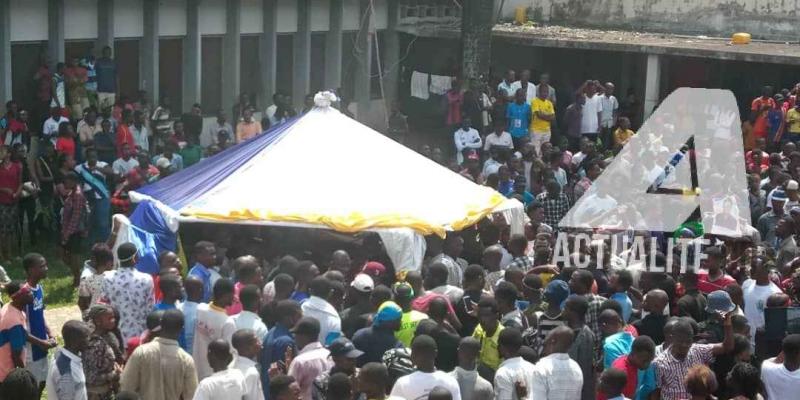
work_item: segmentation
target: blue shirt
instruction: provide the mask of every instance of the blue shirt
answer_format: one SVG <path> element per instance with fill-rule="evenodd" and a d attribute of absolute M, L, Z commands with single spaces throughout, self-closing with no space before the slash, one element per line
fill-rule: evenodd
<path fill-rule="evenodd" d="M 531 114 L 530 106 L 526 103 L 518 104 L 515 102 L 507 105 L 506 116 L 508 120 L 508 130 L 512 137 L 517 138 L 527 137 L 528 133 L 528 128 L 530 124 Z"/>
<path fill-rule="evenodd" d="M 612 335 L 604 339 L 603 344 L 603 361 L 604 369 L 610 368 L 614 360 L 621 356 L 629 354 L 631 351 L 632 344 L 634 339 L 630 333 L 624 331 Z"/>
<path fill-rule="evenodd" d="M 44 315 L 44 306 L 43 297 L 44 297 L 42 285 L 37 285 L 35 288 L 31 286 L 31 292 L 33 296 L 33 302 L 25 307 L 25 312 L 27 316 L 30 334 L 40 339 L 45 340 L 48 338 Z M 36 361 L 47 356 L 47 351 L 42 349 L 37 346 L 31 346 L 32 352 L 32 359 Z"/>
<path fill-rule="evenodd" d="M 178 308 L 175 304 L 165 303 L 163 301 L 158 303 L 154 307 L 154 311 L 164 311 Z M 182 348 L 186 349 L 186 342 L 185 331 L 182 331 L 178 339 L 179 344 Z"/>
<path fill-rule="evenodd" d="M 98 92 L 109 93 L 116 93 L 117 75 L 116 63 L 111 58 L 101 58 L 96 60 L 94 68 L 96 73 L 97 89 Z"/>
<path fill-rule="evenodd" d="M 191 268 L 188 274 L 189 275 L 198 277 L 203 283 L 203 298 L 202 302 L 207 303 L 211 301 L 212 294 L 211 275 L 209 269 L 201 264 L 197 263 Z"/>
<path fill-rule="evenodd" d="M 268 331 L 262 342 L 263 346 L 260 361 L 260 372 L 262 384 L 262 388 L 265 400 L 269 400 L 269 369 L 272 363 L 280 360 L 284 360 L 287 348 L 291 347 L 295 347 L 294 339 L 289 329 L 280 323 L 276 323 L 274 327 Z"/>
<path fill-rule="evenodd" d="M 632 302 L 627 294 L 623 292 L 613 293 L 609 299 L 615 301 L 621 305 L 623 314 L 622 316 L 625 323 L 629 322 L 632 311 Z"/>
<path fill-rule="evenodd" d="M 652 392 L 656 389 L 655 366 L 651 363 L 649 367 L 645 371 L 639 370 L 638 373 L 638 379 L 637 386 L 635 394 L 635 400 L 647 400 L 651 392 Z"/>
<path fill-rule="evenodd" d="M 310 296 L 307 292 L 303 292 L 295 291 L 291 294 L 290 299 L 295 301 L 299 303 L 301 303 L 308 299 Z"/>
<path fill-rule="evenodd" d="M 182 347 L 187 353 L 191 355 L 193 350 L 193 344 L 196 321 L 198 303 L 187 301 L 182 303 L 180 308 L 184 315 L 184 327 L 182 331 L 182 335 L 184 338 L 186 347 Z"/>

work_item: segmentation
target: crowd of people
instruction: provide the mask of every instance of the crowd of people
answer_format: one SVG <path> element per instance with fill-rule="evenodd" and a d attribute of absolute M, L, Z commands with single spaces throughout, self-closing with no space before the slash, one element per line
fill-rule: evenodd
<path fill-rule="evenodd" d="M 800 305 L 800 184 L 800 154 L 794 143 L 800 133 L 800 108 L 795 89 L 774 96 L 770 87 L 752 102 L 752 113 L 743 125 L 752 232 L 743 238 L 713 237 L 700 270 L 668 270 L 665 246 L 643 250 L 664 273 L 639 269 L 632 251 L 612 252 L 611 237 L 576 247 L 571 259 L 589 261 L 584 269 L 554 258 L 557 235 L 566 233 L 574 245 L 576 231 L 560 229 L 558 223 L 632 136 L 638 102 L 630 95 L 620 103 L 614 95 L 614 84 L 586 80 L 565 110 L 557 110 L 556 92 L 545 73 L 535 85 L 527 72 L 509 71 L 493 89 L 463 90 L 457 82 L 445 97 L 449 149 L 425 144 L 418 151 L 467 178 L 524 203 L 527 216 L 525 234 L 510 234 L 509 222 L 496 213 L 465 230 L 429 238 L 423 267 L 396 265 L 367 241 L 325 253 L 317 248 L 295 253 L 275 246 L 276 240 L 254 240 L 245 252 L 203 236 L 187 249 L 189 265 L 171 250 L 158 255 L 160 271 L 153 276 L 137 270 L 137 245 L 125 242 L 113 250 L 118 228 L 111 216 L 132 211 L 127 192 L 171 174 L 297 115 L 288 97 L 277 93 L 260 122 L 253 119 L 255 107 L 242 95 L 233 110 L 235 128 L 221 109 L 214 122 L 204 124 L 200 104 L 177 118 L 166 96 L 152 111 L 142 95 L 134 102 L 116 94 L 116 69 L 108 48 L 98 60 L 88 57 L 38 72 L 40 105 L 29 110 L 12 100 L 0 122 L 0 260 L 7 264 L 21 253 L 24 226 L 32 244 L 52 239 L 62 246 L 65 262 L 72 270 L 82 316 L 62 326 L 63 345 L 58 346 L 43 312 L 48 259 L 35 252 L 20 258 L 27 280 L 4 284 L 9 299 L 0 312 L 0 398 L 37 400 L 45 390 L 49 399 L 333 399 L 638 399 L 783 399 L 800 389 L 800 335 L 791 321 L 776 331 L 767 320 Z M 673 235 L 692 238 L 709 237 L 695 215 Z M 396 108 L 390 117 L 389 135 L 406 137 L 408 119 Z M 660 239 L 674 233 L 626 231 L 615 234 Z M 646 165 L 659 176 L 666 166 Z M 306 111 L 313 106 L 313 98 L 306 98 Z"/>

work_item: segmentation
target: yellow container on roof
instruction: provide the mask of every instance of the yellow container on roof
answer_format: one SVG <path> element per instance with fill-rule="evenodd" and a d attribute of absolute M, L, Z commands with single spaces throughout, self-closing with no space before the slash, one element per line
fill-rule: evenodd
<path fill-rule="evenodd" d="M 751 36 L 749 33 L 745 33 L 739 32 L 741 33 L 736 33 L 732 35 L 732 40 L 730 41 L 734 44 L 749 44 L 751 41 Z"/>
<path fill-rule="evenodd" d="M 521 25 L 525 24 L 527 21 L 527 8 L 529 7 L 523 6 L 519 6 L 515 8 L 515 16 L 514 20 L 516 24 Z"/>

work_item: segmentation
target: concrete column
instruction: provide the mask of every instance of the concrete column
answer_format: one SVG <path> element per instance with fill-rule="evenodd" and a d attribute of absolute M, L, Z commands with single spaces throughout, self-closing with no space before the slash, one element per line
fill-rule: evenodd
<path fill-rule="evenodd" d="M 471 85 L 479 80 L 481 76 L 488 77 L 491 53 L 491 35 L 494 22 L 493 18 L 494 12 L 494 2 L 482 0 L 463 0 L 462 5 L 462 30 L 461 34 L 462 40 L 462 68 L 465 81 Z"/>
<path fill-rule="evenodd" d="M 620 76 L 618 82 L 614 82 L 616 85 L 616 92 L 615 94 L 618 99 L 621 99 L 625 96 L 626 92 L 631 85 L 631 75 L 632 71 L 631 68 L 632 58 L 630 54 L 626 52 L 622 52 L 619 57 L 620 63 Z"/>
<path fill-rule="evenodd" d="M 64 44 L 65 38 L 64 34 L 65 30 L 64 7 L 64 2 L 61 0 L 48 0 L 48 48 L 49 62 L 51 67 L 51 71 L 55 72 L 54 66 L 59 62 L 65 62 L 65 48 Z"/>
<path fill-rule="evenodd" d="M 327 89 L 336 89 L 341 86 L 342 76 L 342 47 L 343 39 L 342 35 L 343 17 L 343 0 L 330 0 L 329 29 L 326 35 L 325 72 L 325 85 Z"/>
<path fill-rule="evenodd" d="M 293 42 L 293 55 L 294 59 L 293 72 L 292 97 L 298 110 L 303 109 L 304 97 L 310 92 L 311 55 L 310 4 L 310 0 L 297 0 L 297 31 L 294 35 Z"/>
<path fill-rule="evenodd" d="M 190 110 L 192 104 L 201 102 L 201 57 L 202 53 L 201 48 L 201 37 L 198 20 L 198 14 L 200 0 L 187 0 L 187 6 L 186 10 L 187 16 L 186 24 L 187 32 L 184 42 L 183 51 L 183 80 L 182 84 L 183 100 L 182 110 Z"/>
<path fill-rule="evenodd" d="M 374 36 L 375 32 L 374 27 L 374 11 L 370 0 L 360 0 L 360 10 L 359 15 L 364 22 L 357 36 L 356 48 L 357 58 L 357 66 L 355 78 L 355 94 L 354 99 L 357 105 L 357 118 L 362 122 L 367 120 L 367 114 L 369 113 L 371 101 L 371 91 L 372 59 Z"/>
<path fill-rule="evenodd" d="M 226 111 L 231 110 L 233 106 L 238 100 L 240 88 L 241 42 L 240 40 L 241 22 L 241 0 L 226 0 L 226 32 L 223 41 L 222 90 L 221 89 L 222 97 L 221 102 L 222 106 Z"/>
<path fill-rule="evenodd" d="M 8 100 L 12 98 L 11 60 L 10 16 L 10 0 L 0 0 L 0 99 L 4 99 Z"/>
<path fill-rule="evenodd" d="M 645 85 L 645 90 L 643 122 L 651 115 L 654 107 L 658 104 L 660 93 L 661 69 L 660 56 L 656 54 L 648 54 L 646 62 Z"/>
<path fill-rule="evenodd" d="M 400 72 L 400 38 L 397 29 L 399 14 L 399 0 L 387 0 L 388 13 L 387 28 L 384 32 L 384 47 L 380 50 L 382 61 L 381 65 L 383 74 L 382 78 L 383 80 L 384 95 L 386 99 L 386 104 L 390 105 L 397 100 L 397 96 Z M 390 110 L 386 110 L 388 116 Z"/>
<path fill-rule="evenodd" d="M 115 35 L 114 32 L 114 0 L 97 0 L 97 7 L 98 29 L 98 37 L 96 47 L 96 57 L 101 57 L 101 52 L 103 47 L 108 46 L 114 48 Z"/>
<path fill-rule="evenodd" d="M 158 104 L 159 98 L 159 25 L 159 0 L 143 0 L 143 36 L 141 41 L 140 58 L 140 76 L 141 82 L 140 87 L 148 93 L 149 99 L 153 105 Z"/>
<path fill-rule="evenodd" d="M 276 86 L 276 52 L 277 46 L 276 42 L 277 34 L 277 0 L 263 0 L 262 6 L 263 30 L 259 38 L 259 58 L 261 78 L 261 99 L 263 105 L 271 105 Z"/>

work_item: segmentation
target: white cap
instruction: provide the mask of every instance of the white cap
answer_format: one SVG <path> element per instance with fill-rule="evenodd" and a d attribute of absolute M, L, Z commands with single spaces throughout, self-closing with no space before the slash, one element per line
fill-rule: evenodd
<path fill-rule="evenodd" d="M 351 283 L 352 287 L 361 292 L 370 292 L 374 289 L 374 284 L 373 280 L 369 275 L 361 273 L 357 275 Z"/>
<path fill-rule="evenodd" d="M 161 168 L 168 168 L 172 165 L 171 164 L 170 160 L 164 157 L 162 157 L 158 159 L 156 163 L 156 167 Z"/>
<path fill-rule="evenodd" d="M 800 187 L 800 186 L 797 181 L 793 180 L 789 180 L 786 184 L 786 190 L 798 190 Z"/>

